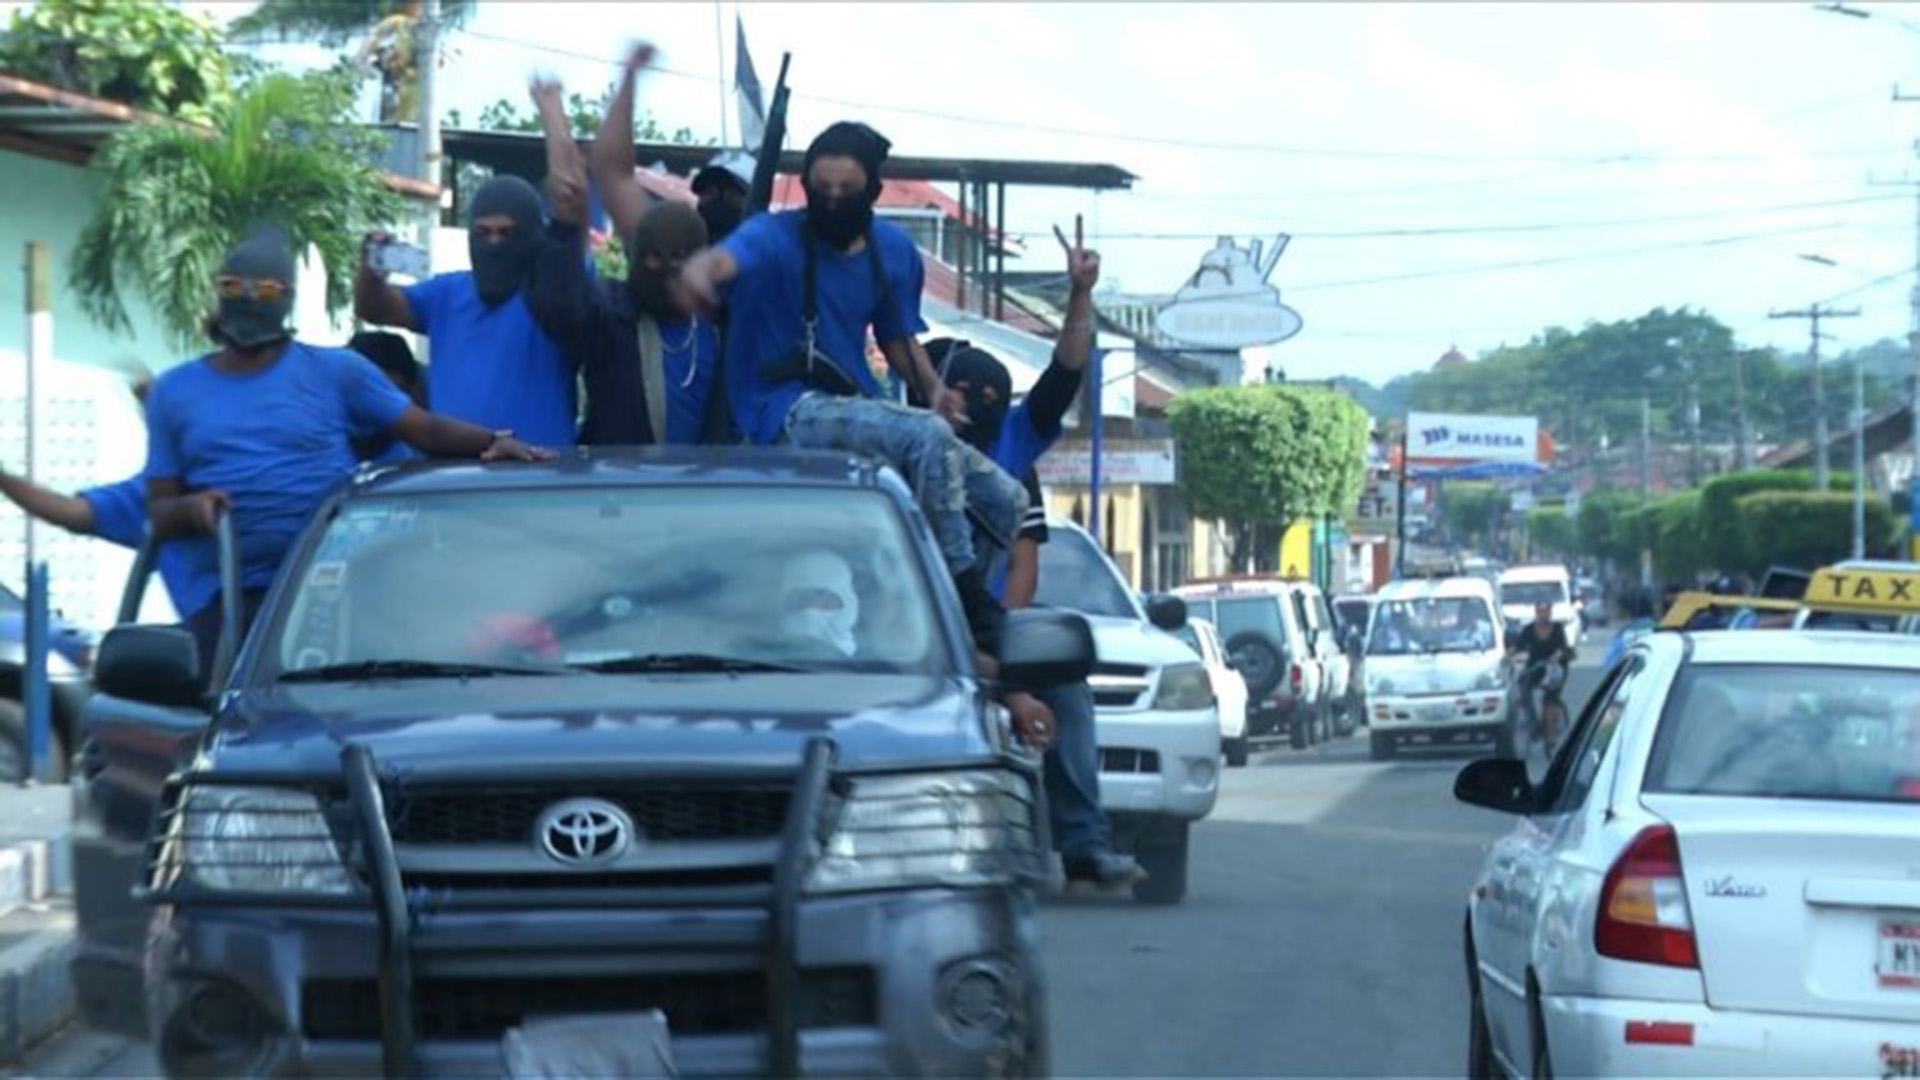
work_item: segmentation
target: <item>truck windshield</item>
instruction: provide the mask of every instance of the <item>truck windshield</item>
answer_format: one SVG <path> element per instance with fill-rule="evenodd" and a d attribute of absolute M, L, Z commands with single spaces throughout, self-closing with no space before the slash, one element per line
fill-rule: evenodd
<path fill-rule="evenodd" d="M 1565 583 L 1553 581 L 1536 582 L 1510 582 L 1500 586 L 1501 601 L 1504 606 L 1535 606 L 1541 604 L 1557 605 L 1569 601 Z"/>
<path fill-rule="evenodd" d="M 1036 599 L 1039 605 L 1068 609 L 1091 615 L 1136 620 L 1141 618 L 1140 612 L 1103 554 L 1080 532 L 1056 528 L 1047 543 L 1040 546 L 1040 563 Z"/>
<path fill-rule="evenodd" d="M 1468 597 L 1384 601 L 1374 611 L 1367 653 L 1374 656 L 1451 652 L 1485 652 L 1496 647 L 1495 625 L 1484 601 Z"/>
<path fill-rule="evenodd" d="M 453 492 L 406 498 L 375 498 L 345 503 L 292 581 L 296 584 L 269 632 L 268 677 L 303 671 L 309 679 L 332 671 L 504 665 L 548 670 L 764 670 L 771 667 L 939 673 L 948 668 L 940 618 L 896 507 L 877 492 L 807 487 L 711 488 L 636 487 Z"/>

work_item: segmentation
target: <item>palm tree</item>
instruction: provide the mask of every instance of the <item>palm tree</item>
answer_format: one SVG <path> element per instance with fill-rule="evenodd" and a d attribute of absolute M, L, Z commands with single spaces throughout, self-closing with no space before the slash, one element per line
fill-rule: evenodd
<path fill-rule="evenodd" d="M 211 281 L 226 252 L 260 222 L 273 222 L 287 231 L 297 251 L 316 248 L 326 270 L 329 310 L 339 311 L 349 302 L 360 237 L 366 230 L 401 219 L 402 206 L 373 163 L 380 159 L 373 135 L 349 122 L 353 93 L 350 73 L 337 71 L 301 77 L 275 73 L 256 81 L 235 100 L 215 108 L 213 129 L 170 123 L 136 123 L 123 128 L 99 150 L 91 165 L 102 187 L 97 211 L 82 234 L 69 276 L 91 317 L 117 332 L 130 329 L 124 296 L 135 290 L 144 297 L 178 347 L 200 340 L 211 297 Z"/>
<path fill-rule="evenodd" d="M 271 32 L 283 36 L 309 37 L 332 47 L 364 37 L 357 62 L 372 67 L 381 77 L 380 122 L 394 123 L 412 119 L 417 113 L 418 66 L 415 45 L 423 5 L 421 0 L 262 0 L 254 11 L 235 20 L 230 29 L 235 36 Z M 476 0 L 442 0 L 440 20 L 445 26 L 460 26 L 472 13 Z"/>

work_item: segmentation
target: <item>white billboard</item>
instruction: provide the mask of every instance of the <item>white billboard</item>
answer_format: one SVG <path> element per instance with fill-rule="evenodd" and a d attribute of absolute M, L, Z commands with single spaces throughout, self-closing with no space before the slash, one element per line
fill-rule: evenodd
<path fill-rule="evenodd" d="M 1296 335 L 1304 324 L 1299 314 L 1282 303 L 1279 289 L 1268 281 L 1290 238 L 1281 234 L 1270 251 L 1264 252 L 1261 240 L 1253 240 L 1248 248 L 1240 248 L 1231 237 L 1220 237 L 1215 247 L 1203 256 L 1199 269 L 1157 315 L 1156 328 L 1166 338 L 1193 348 L 1231 351 L 1282 342 Z"/>
<path fill-rule="evenodd" d="M 1102 485 L 1166 486 L 1175 483 L 1177 470 L 1175 446 L 1172 440 L 1104 439 L 1102 447 Z M 1087 487 L 1091 482 L 1092 453 L 1090 442 L 1076 440 L 1061 443 L 1041 457 L 1036 467 L 1040 481 L 1047 486 Z"/>
<path fill-rule="evenodd" d="M 1458 465 L 1471 463 L 1523 466 L 1539 466 L 1539 429 L 1535 417 L 1476 415 L 1441 413 L 1410 413 L 1407 420 L 1407 457 L 1413 464 Z"/>

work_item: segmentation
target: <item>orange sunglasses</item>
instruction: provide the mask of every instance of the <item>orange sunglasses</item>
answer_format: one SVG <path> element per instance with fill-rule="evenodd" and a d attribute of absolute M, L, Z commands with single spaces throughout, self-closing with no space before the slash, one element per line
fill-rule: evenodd
<path fill-rule="evenodd" d="M 215 278 L 215 285 L 218 296 L 224 299 L 251 299 L 268 302 L 279 301 L 291 292 L 291 286 L 285 282 L 269 279 L 250 279 L 224 275 Z"/>

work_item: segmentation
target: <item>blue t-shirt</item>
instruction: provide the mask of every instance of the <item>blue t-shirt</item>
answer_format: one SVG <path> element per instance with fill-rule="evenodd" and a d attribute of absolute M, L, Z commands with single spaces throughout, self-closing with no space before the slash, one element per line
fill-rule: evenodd
<path fill-rule="evenodd" d="M 996 464 L 1011 477 L 1023 477 L 1061 437 L 1063 429 L 1057 425 L 1050 431 L 1042 431 L 1032 414 L 1029 400 L 1022 400 L 1011 409 L 1004 423 L 992 457 Z"/>
<path fill-rule="evenodd" d="M 217 545 L 208 537 L 184 537 L 159 544 L 154 563 L 178 615 L 185 621 L 209 606 L 218 595 L 219 583 Z M 146 477 L 136 476 L 116 483 L 82 490 L 78 494 L 92 509 L 94 523 L 91 535 L 123 547 L 138 548 L 144 540 L 148 526 Z"/>
<path fill-rule="evenodd" d="M 702 440 L 710 398 L 718 367 L 719 338 L 712 323 L 700 318 L 691 326 L 685 321 L 660 323 L 664 374 L 668 383 L 667 422 L 667 442 L 680 445 L 698 444 Z"/>
<path fill-rule="evenodd" d="M 148 400 L 149 448 L 148 477 L 180 480 L 188 492 L 219 489 L 230 495 L 244 589 L 267 589 L 287 551 L 325 496 L 358 465 L 349 440 L 388 432 L 412 403 L 385 375 L 357 352 L 292 343 L 269 369 L 243 376 L 217 370 L 206 357 L 177 366 L 156 380 Z"/>
<path fill-rule="evenodd" d="M 739 268 L 727 300 L 729 310 L 725 382 L 736 425 L 753 443 L 770 444 L 780 440 L 789 410 L 807 388 L 798 382 L 775 384 L 761 377 L 762 364 L 781 358 L 802 343 L 804 325 L 805 214 L 801 210 L 755 215 L 721 242 Z M 815 240 L 818 346 L 869 394 L 882 393 L 866 362 L 867 330 L 870 324 L 880 342 L 898 340 L 927 331 L 919 310 L 925 270 L 913 241 L 902 229 L 877 219 L 870 230 L 892 304 L 884 305 L 869 251 L 837 252 Z"/>
<path fill-rule="evenodd" d="M 522 289 L 492 309 L 483 304 L 469 271 L 437 275 L 403 289 L 418 329 L 429 336 L 433 411 L 493 430 L 511 429 L 520 440 L 547 448 L 574 446 L 577 417 L 576 375 L 553 340 L 535 324 Z"/>

